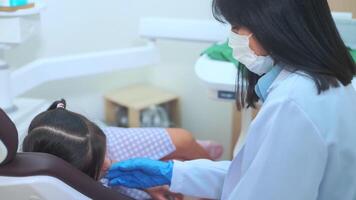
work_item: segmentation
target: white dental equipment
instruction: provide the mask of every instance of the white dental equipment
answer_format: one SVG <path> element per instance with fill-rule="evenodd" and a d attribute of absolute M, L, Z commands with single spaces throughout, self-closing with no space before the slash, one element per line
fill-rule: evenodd
<path fill-rule="evenodd" d="M 20 134 L 19 136 L 21 140 L 30 121 L 36 114 L 48 107 L 48 102 L 39 99 L 17 98 L 22 94 L 40 85 L 50 81 L 72 78 L 109 72 L 116 70 L 141 67 L 156 64 L 159 60 L 159 53 L 156 47 L 151 41 L 147 40 L 146 44 L 123 49 L 112 50 L 74 55 L 39 59 L 32 62 L 15 70 L 11 70 L 2 56 L 2 52 L 19 45 L 28 40 L 35 33 L 39 31 L 41 12 L 46 6 L 46 1 L 42 0 L 35 0 L 35 8 L 19 10 L 15 12 L 0 12 L 0 48 L 0 107 L 5 110 L 16 124 Z"/>

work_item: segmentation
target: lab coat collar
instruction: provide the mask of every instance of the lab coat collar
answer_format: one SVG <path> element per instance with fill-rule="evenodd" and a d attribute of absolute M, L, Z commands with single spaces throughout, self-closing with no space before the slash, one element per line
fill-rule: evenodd
<path fill-rule="evenodd" d="M 267 98 L 268 94 L 270 91 L 280 78 L 279 76 L 281 75 L 282 67 L 276 65 L 267 73 L 260 78 L 257 83 L 255 87 L 255 91 L 260 100 L 264 102 Z"/>

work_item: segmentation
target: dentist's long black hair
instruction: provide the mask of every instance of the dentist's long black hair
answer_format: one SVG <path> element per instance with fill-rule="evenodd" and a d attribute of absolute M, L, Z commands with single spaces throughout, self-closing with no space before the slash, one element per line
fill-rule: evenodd
<path fill-rule="evenodd" d="M 321 93 L 333 87 L 350 84 L 356 71 L 356 67 L 354 62 L 339 34 L 332 16 L 327 0 L 213 0 L 213 12 L 216 19 L 222 22 L 228 22 L 234 27 L 245 27 L 249 29 L 264 48 L 277 63 L 281 63 L 290 71 L 300 71 L 309 75 L 315 82 L 318 92 Z M 259 78 L 258 76 L 246 71 L 240 71 L 238 77 L 238 82 L 242 82 L 242 77 L 247 77 L 247 91 L 244 91 L 244 86 L 237 86 L 237 104 L 239 108 L 246 106 L 254 106 L 258 98 L 254 92 L 254 88 Z"/>

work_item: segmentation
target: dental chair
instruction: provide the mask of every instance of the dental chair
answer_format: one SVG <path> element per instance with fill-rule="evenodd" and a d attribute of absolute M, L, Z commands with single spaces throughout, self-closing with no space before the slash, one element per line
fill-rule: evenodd
<path fill-rule="evenodd" d="M 116 191 L 105 187 L 85 174 L 75 168 L 68 163 L 61 159 L 51 155 L 42 153 L 18 153 L 18 135 L 16 127 L 4 111 L 0 109 L 0 199 L 7 200 L 78 200 L 86 199 L 105 200 L 132 200 Z"/>

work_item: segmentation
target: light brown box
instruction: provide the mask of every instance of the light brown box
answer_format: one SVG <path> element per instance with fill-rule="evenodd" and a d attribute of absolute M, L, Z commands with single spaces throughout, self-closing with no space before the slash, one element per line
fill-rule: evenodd
<path fill-rule="evenodd" d="M 118 115 L 116 110 L 121 107 L 128 109 L 128 127 L 140 127 L 140 115 L 143 110 L 155 105 L 159 105 L 164 104 L 168 105 L 169 110 L 168 111 L 170 119 L 176 127 L 180 126 L 179 99 L 177 95 L 171 93 L 153 86 L 145 85 L 136 85 L 112 91 L 105 95 L 105 105 L 106 119 L 107 123 L 112 124 L 116 124 Z"/>
<path fill-rule="evenodd" d="M 331 8 L 332 11 L 345 12 L 352 12 L 353 14 L 353 18 L 356 18 L 356 0 L 329 0 L 329 4 Z"/>

